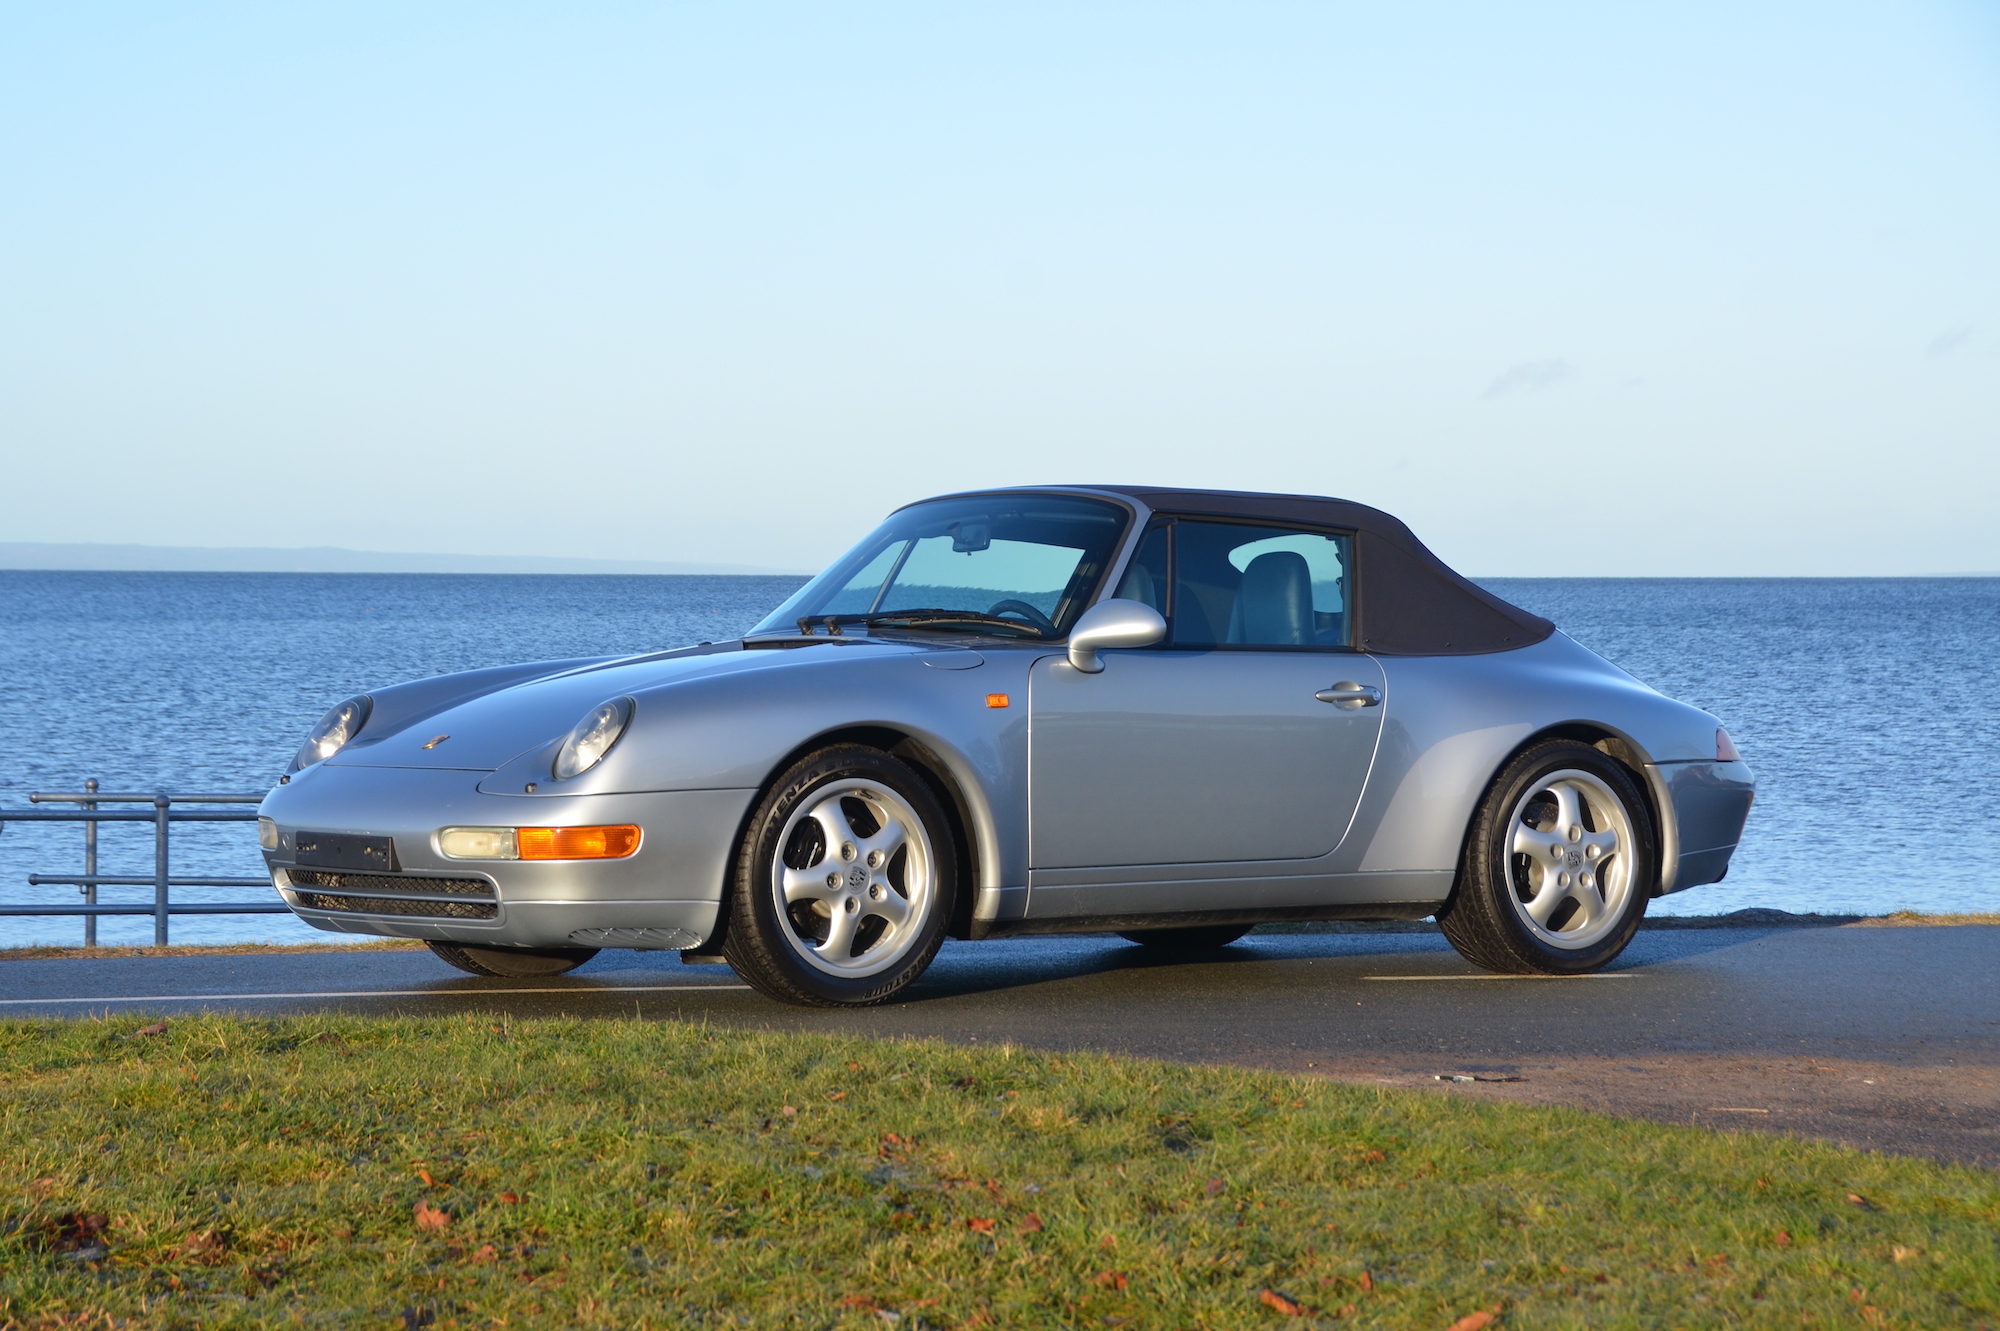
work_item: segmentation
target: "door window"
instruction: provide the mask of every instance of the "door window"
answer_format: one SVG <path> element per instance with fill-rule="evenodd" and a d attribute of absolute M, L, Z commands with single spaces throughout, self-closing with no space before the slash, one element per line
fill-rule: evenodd
<path fill-rule="evenodd" d="M 1170 593 L 1166 609 L 1170 622 L 1169 644 L 1183 648 L 1347 648 L 1351 640 L 1349 581 L 1351 539 L 1347 534 L 1189 519 L 1171 520 Z"/>

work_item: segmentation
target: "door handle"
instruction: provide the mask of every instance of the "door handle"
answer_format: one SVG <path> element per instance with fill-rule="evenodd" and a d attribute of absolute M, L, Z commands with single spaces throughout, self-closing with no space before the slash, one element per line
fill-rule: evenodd
<path fill-rule="evenodd" d="M 1315 693 L 1316 699 L 1349 710 L 1379 705 L 1382 698 L 1381 691 L 1376 687 L 1351 681 L 1342 681 Z"/>

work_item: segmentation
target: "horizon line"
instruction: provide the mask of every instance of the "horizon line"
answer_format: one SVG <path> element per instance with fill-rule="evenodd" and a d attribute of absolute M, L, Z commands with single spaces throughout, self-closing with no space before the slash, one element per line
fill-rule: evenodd
<path fill-rule="evenodd" d="M 755 576 L 805 577 L 811 574 L 747 564 L 657 560 L 627 560 L 533 554 L 491 555 L 445 552 L 373 551 L 334 546 L 294 547 L 235 547 L 171 546 L 128 543 L 0 542 L 0 571 L 322 573 L 419 573 Z"/>
<path fill-rule="evenodd" d="M 232 547 L 172 546 L 126 543 L 0 542 L 0 572 L 103 572 L 534 575 L 812 577 L 816 572 L 743 564 L 656 560 L 624 560 L 570 556 L 371 551 L 334 546 L 294 547 Z M 1960 578 L 2000 578 L 2000 569 L 1889 574 L 1649 574 L 1553 575 L 1498 573 L 1464 575 L 1474 582 L 1509 580 L 1560 581 L 1621 580 L 1878 580 Z"/>

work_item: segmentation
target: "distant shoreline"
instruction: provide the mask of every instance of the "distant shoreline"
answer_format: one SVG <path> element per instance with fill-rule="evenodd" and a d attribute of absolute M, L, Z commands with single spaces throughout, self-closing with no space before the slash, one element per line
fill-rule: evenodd
<path fill-rule="evenodd" d="M 179 547 L 135 544 L 0 542 L 0 572 L 122 572 L 304 574 L 473 574 L 530 575 L 810 577 L 819 570 L 787 570 L 741 564 L 601 559 L 531 555 L 485 555 L 366 551 L 334 547 Z M 1883 575 L 1663 575 L 1643 574 L 1560 576 L 1505 574 L 1469 575 L 1474 582 L 1705 581 L 1902 581 L 2000 578 L 2000 570 Z"/>
<path fill-rule="evenodd" d="M 0 542 L 0 571 L 80 572 L 245 573 L 342 573 L 759 576 L 807 577 L 811 574 L 749 565 L 600 559 L 530 555 L 481 555 L 363 551 L 342 548 L 180 547 L 122 544 Z"/>

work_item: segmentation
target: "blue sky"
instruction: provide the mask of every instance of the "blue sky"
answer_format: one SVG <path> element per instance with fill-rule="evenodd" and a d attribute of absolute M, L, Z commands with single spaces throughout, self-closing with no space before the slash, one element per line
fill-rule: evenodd
<path fill-rule="evenodd" d="M 2000 569 L 2000 4 L 1902 4 L 705 6 L 25 6 L 0 10 L 0 540 L 367 548 L 817 566 L 908 499 L 964 487 L 1093 479 L 1331 493 L 1387 507 L 1471 574 L 1844 574 Z"/>

